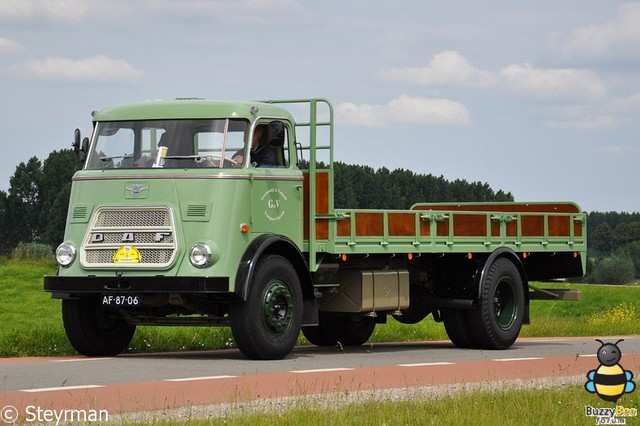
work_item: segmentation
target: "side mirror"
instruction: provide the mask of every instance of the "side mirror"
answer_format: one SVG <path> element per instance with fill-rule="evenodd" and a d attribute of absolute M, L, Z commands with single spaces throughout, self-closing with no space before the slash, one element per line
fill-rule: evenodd
<path fill-rule="evenodd" d="M 72 144 L 75 152 L 83 163 L 86 158 L 88 152 L 89 146 L 89 139 L 86 137 L 81 140 L 81 133 L 79 129 L 75 129 L 74 134 L 74 140 Z"/>
<path fill-rule="evenodd" d="M 73 148 L 77 155 L 80 151 L 81 135 L 80 129 L 76 128 L 74 132 L 74 140 L 72 144 Z"/>

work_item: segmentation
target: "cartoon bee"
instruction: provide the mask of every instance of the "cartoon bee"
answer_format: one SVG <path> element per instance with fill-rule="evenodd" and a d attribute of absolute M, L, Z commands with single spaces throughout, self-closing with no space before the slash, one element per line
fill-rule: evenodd
<path fill-rule="evenodd" d="M 601 344 L 597 353 L 597 357 L 600 364 L 598 368 L 587 373 L 588 380 L 585 384 L 585 389 L 590 393 L 595 393 L 603 400 L 616 403 L 619 398 L 625 393 L 630 393 L 634 391 L 636 386 L 632 379 L 634 374 L 630 371 L 624 370 L 619 363 L 622 355 L 620 348 L 617 345 L 625 339 L 621 339 L 614 343 L 605 343 L 598 339 L 594 339 Z"/>

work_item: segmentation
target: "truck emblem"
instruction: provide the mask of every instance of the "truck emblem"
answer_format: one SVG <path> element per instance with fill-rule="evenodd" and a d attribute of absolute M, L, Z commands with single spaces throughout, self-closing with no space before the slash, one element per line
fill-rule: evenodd
<path fill-rule="evenodd" d="M 265 207 L 264 213 L 267 218 L 271 221 L 277 221 L 281 220 L 285 213 L 284 206 L 286 205 L 287 197 L 279 188 L 273 188 L 266 191 L 260 199 L 265 202 Z"/>
<path fill-rule="evenodd" d="M 134 242 L 135 240 L 134 233 L 130 232 L 125 232 L 127 233 L 123 233 L 122 240 L 122 242 Z"/>
<path fill-rule="evenodd" d="M 91 242 L 94 243 L 100 243 L 104 241 L 104 235 L 101 233 L 95 233 L 91 234 Z"/>
<path fill-rule="evenodd" d="M 130 184 L 125 187 L 126 191 L 130 191 L 132 197 L 137 198 L 142 194 L 142 192 L 146 191 L 150 188 L 146 185 L 140 184 Z"/>

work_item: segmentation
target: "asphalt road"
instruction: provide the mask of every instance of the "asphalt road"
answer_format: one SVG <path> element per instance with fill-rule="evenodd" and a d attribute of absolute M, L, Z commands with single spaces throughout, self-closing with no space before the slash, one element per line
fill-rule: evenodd
<path fill-rule="evenodd" d="M 456 348 L 449 342 L 367 344 L 356 348 L 333 348 L 299 347 L 283 361 L 250 361 L 236 350 L 209 351 L 182 353 L 135 354 L 106 358 L 69 357 L 0 359 L 0 409 L 8 405 L 21 414 L 30 406 L 67 408 L 100 407 L 116 412 L 165 409 L 191 405 L 198 405 L 358 390 L 423 387 L 451 383 L 470 383 L 496 380 L 529 379 L 548 377 L 584 376 L 599 365 L 596 355 L 599 345 L 594 338 L 565 338 L 521 339 L 507 351 L 464 350 Z M 618 345 L 622 352 L 621 365 L 637 374 L 640 370 L 640 336 L 621 336 L 625 340 Z M 602 338 L 608 342 L 616 342 L 618 337 Z"/>

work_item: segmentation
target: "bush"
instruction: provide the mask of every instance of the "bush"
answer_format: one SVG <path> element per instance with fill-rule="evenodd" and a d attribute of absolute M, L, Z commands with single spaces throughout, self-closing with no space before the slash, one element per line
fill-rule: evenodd
<path fill-rule="evenodd" d="M 54 255 L 53 250 L 49 245 L 38 243 L 28 243 L 20 242 L 17 247 L 13 250 L 12 255 L 13 258 L 27 260 L 33 260 L 52 259 Z"/>
<path fill-rule="evenodd" d="M 601 260 L 595 267 L 593 273 L 593 278 L 596 283 L 605 284 L 624 284 L 632 282 L 635 276 L 635 269 L 634 264 L 629 255 L 625 254 L 615 256 L 607 257 Z"/>
<path fill-rule="evenodd" d="M 625 245 L 621 247 L 618 254 L 628 255 L 633 263 L 635 270 L 635 277 L 640 279 L 640 241 L 635 241 Z"/>

